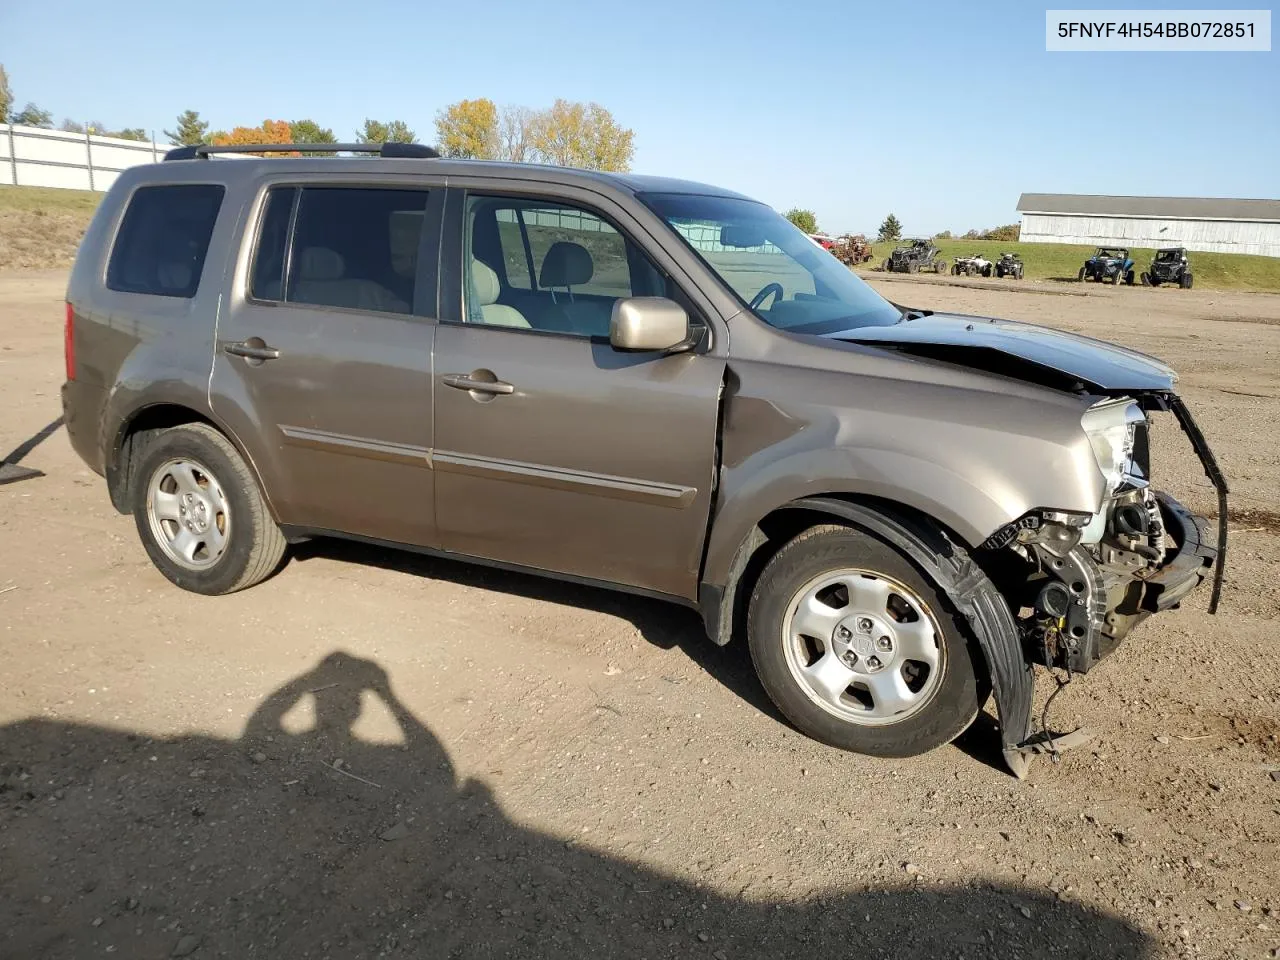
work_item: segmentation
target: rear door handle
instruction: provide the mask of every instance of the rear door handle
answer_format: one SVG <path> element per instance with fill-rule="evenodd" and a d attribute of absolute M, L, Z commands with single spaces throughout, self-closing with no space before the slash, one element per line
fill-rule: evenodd
<path fill-rule="evenodd" d="M 280 355 L 280 350 L 267 346 L 257 337 L 244 341 L 228 343 L 224 345 L 224 352 L 230 355 L 242 357 L 251 360 L 262 361 L 278 359 Z"/>
<path fill-rule="evenodd" d="M 480 380 L 464 374 L 449 374 L 442 376 L 442 382 L 446 385 L 458 389 L 481 393 L 500 395 L 509 395 L 514 393 L 515 388 L 512 384 L 498 380 Z"/>

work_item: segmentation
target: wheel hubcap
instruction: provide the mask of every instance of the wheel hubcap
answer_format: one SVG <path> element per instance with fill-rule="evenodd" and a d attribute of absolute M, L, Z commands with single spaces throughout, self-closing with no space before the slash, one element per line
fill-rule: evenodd
<path fill-rule="evenodd" d="M 826 711 L 850 722 L 866 725 L 897 723 L 924 707 L 938 690 L 945 666 L 941 634 L 932 611 L 914 591 L 893 579 L 871 571 L 848 569 L 825 574 L 804 585 L 792 599 L 781 636 L 791 674 L 809 698 Z"/>
<path fill-rule="evenodd" d="M 217 562 L 227 549 L 231 527 L 230 507 L 221 484 L 207 468 L 198 462 L 186 459 L 173 459 L 161 465 L 153 474 L 148 484 L 147 511 L 150 529 L 156 542 L 170 559 L 189 570 L 205 569 Z"/>

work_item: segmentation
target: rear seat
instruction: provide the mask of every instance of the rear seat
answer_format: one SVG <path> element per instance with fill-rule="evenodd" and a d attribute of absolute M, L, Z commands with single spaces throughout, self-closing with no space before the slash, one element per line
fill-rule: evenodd
<path fill-rule="evenodd" d="M 410 313 L 411 306 L 376 281 L 345 277 L 346 264 L 342 256 L 334 250 L 318 247 L 309 247 L 302 251 L 294 268 L 297 272 L 297 279 L 292 284 L 290 301 L 398 313 Z"/>

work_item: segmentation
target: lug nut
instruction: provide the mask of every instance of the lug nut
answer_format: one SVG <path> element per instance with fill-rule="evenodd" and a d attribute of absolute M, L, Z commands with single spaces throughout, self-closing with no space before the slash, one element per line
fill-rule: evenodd
<path fill-rule="evenodd" d="M 847 650 L 842 657 L 843 661 L 847 666 L 852 667 L 856 665 L 858 658 L 857 654 L 851 650 Z"/>
<path fill-rule="evenodd" d="M 882 636 L 877 639 L 876 644 L 877 649 L 883 652 L 887 652 L 892 650 L 892 639 L 888 636 Z"/>
<path fill-rule="evenodd" d="M 847 640 L 853 635 L 846 627 L 842 626 L 837 629 L 837 637 L 842 640 Z"/>
<path fill-rule="evenodd" d="M 872 621 L 868 618 L 863 617 L 858 619 L 857 624 L 859 631 L 864 632 L 869 632 L 873 626 Z"/>
<path fill-rule="evenodd" d="M 878 657 L 872 656 L 867 659 L 867 664 L 869 668 L 874 670 L 880 668 L 882 664 Z"/>

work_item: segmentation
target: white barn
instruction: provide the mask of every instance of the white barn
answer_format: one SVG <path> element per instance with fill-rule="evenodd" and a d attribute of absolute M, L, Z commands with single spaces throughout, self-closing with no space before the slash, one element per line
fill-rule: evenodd
<path fill-rule="evenodd" d="M 1074 195 L 1023 193 L 1016 207 L 1021 215 L 1021 241 L 1032 242 L 1101 245 L 1109 244 L 1153 248 L 1181 246 L 1190 250 L 1250 254 L 1280 257 L 1280 200 Z"/>

